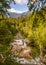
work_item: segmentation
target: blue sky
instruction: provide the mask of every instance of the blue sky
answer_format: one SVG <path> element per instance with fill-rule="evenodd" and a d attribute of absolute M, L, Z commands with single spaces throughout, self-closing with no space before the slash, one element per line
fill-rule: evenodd
<path fill-rule="evenodd" d="M 16 10 L 24 12 L 28 11 L 28 9 L 27 4 L 28 0 L 15 0 L 16 4 L 12 3 L 10 6 Z"/>
<path fill-rule="evenodd" d="M 11 7 L 14 8 L 16 10 L 23 11 L 27 11 L 28 9 L 27 5 L 25 4 L 20 5 L 22 4 L 15 4 L 15 6 L 12 2 Z"/>

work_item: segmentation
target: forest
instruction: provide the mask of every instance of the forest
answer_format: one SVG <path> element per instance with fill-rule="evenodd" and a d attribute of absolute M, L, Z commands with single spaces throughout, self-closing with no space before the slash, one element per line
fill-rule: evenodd
<path fill-rule="evenodd" d="M 30 55 L 34 58 L 38 56 L 42 57 L 40 58 L 42 59 L 46 54 L 46 7 L 43 8 L 39 11 L 35 11 L 34 13 L 30 14 L 27 15 L 23 17 L 24 16 L 21 16 L 17 18 L 12 18 L 2 17 L 2 15 L 0 15 L 0 61 L 0 65 L 20 65 L 16 62 L 17 63 L 13 62 L 14 61 L 10 59 L 12 58 L 9 57 L 9 54 L 11 54 L 10 47 L 10 43 L 14 41 L 14 37 L 18 34 L 20 33 L 21 35 L 18 37 L 21 39 L 26 39 L 30 42 L 27 42 L 27 44 L 31 49 L 31 51 L 32 55 Z M 5 58 L 2 59 L 2 56 Z M 2 55 L 1 57 L 1 53 Z"/>

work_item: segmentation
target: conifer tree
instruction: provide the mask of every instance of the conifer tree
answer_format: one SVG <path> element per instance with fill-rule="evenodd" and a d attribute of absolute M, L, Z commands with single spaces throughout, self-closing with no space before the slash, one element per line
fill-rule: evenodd
<path fill-rule="evenodd" d="M 33 11 L 38 10 L 39 10 L 45 6 L 46 6 L 45 3 L 46 5 L 46 0 L 29 0 L 27 5 L 28 5 L 30 11 L 33 10 Z"/>
<path fill-rule="evenodd" d="M 8 15 L 8 13 L 7 9 L 10 8 L 11 8 L 10 5 L 11 1 L 12 2 L 16 3 L 15 2 L 14 0 L 0 0 L 0 15 Z"/>

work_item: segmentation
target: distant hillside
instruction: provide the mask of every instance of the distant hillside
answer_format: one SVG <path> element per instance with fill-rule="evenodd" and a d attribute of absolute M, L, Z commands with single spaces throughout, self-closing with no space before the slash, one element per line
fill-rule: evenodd
<path fill-rule="evenodd" d="M 34 13 L 33 10 L 32 11 L 23 12 L 23 13 L 9 12 L 11 18 L 16 18 L 16 17 L 19 17 L 22 16 L 23 17 L 27 16 L 29 14 L 29 15 L 35 13 L 36 11 Z M 41 10 L 38 10 L 41 11 L 41 10 L 44 10 L 44 8 L 41 9 Z M 36 15 L 38 15 L 36 14 Z M 46 8 L 46 7 L 45 7 Z M 37 11 L 38 12 L 38 11 Z"/>
<path fill-rule="evenodd" d="M 27 12 L 21 13 L 9 12 L 11 18 L 14 18 L 22 16 L 23 17 L 32 12 L 28 11 Z"/>

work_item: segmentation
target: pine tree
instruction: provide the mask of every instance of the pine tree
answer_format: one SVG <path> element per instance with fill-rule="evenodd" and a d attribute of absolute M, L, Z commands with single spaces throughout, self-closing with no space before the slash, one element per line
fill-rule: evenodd
<path fill-rule="evenodd" d="M 45 3 L 46 5 L 46 0 L 29 0 L 27 5 L 28 5 L 30 11 L 33 10 L 33 11 L 38 10 L 39 10 L 45 6 L 46 6 Z"/>
<path fill-rule="evenodd" d="M 8 15 L 8 13 L 7 9 L 10 8 L 10 3 L 12 2 L 16 3 L 15 2 L 14 0 L 0 0 L 0 15 Z"/>

